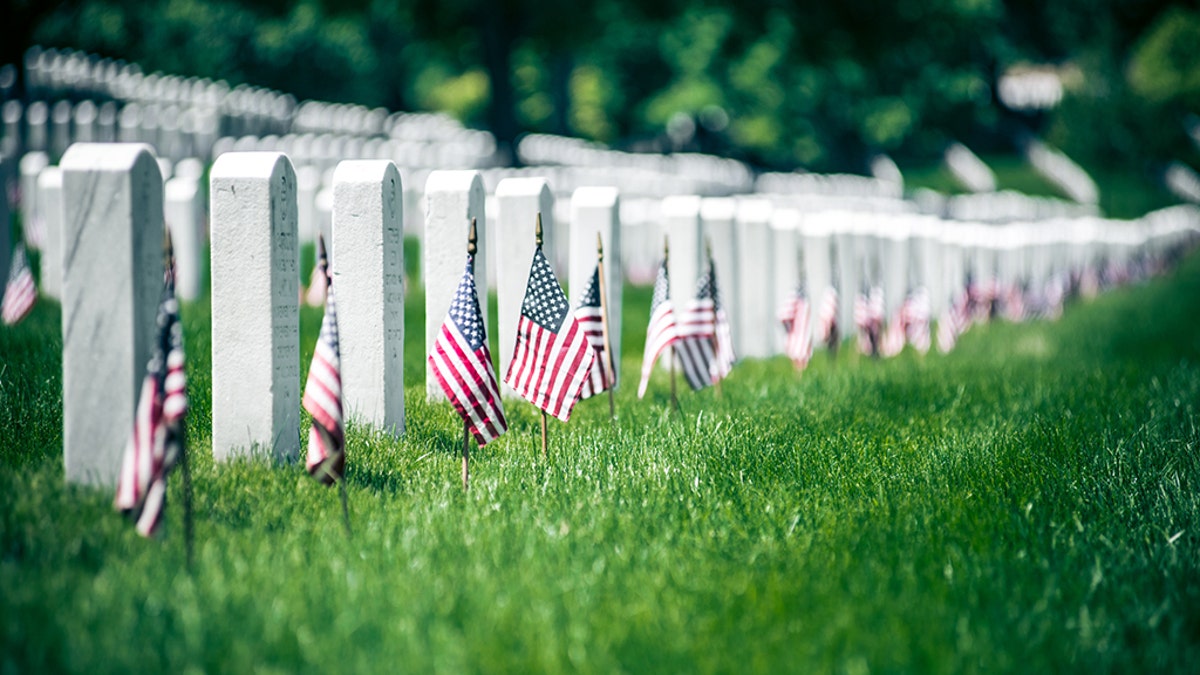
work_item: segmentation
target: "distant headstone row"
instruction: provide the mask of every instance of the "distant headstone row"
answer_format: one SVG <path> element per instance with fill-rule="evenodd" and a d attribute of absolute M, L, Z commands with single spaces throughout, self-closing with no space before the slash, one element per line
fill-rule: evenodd
<path fill-rule="evenodd" d="M 1140 276 L 1198 233 L 1200 210 L 1188 206 L 1161 210 L 1134 222 L 1087 218 L 993 225 L 952 222 L 912 212 L 805 211 L 806 195 L 703 198 L 692 194 L 668 197 L 655 207 L 656 235 L 646 238 L 647 221 L 631 225 L 618 191 L 607 187 L 579 187 L 570 198 L 567 229 L 545 227 L 547 250 L 556 234 L 568 236 L 565 278 L 575 304 L 597 262 L 596 235 L 608 249 L 609 313 L 620 331 L 623 252 L 632 236 L 658 260 L 667 240 L 672 297 L 682 304 L 699 292 L 698 283 L 711 258 L 719 275 L 722 305 L 730 316 L 733 348 L 741 357 L 767 357 L 784 352 L 789 335 L 776 316 L 801 288 L 812 298 L 843 297 L 832 309 L 809 301 L 806 328 L 817 339 L 832 310 L 844 333 L 913 323 L 909 314 L 921 307 L 927 349 L 929 318 L 949 315 L 968 299 L 976 311 L 995 312 L 1000 305 L 1015 319 L 1017 305 L 1057 303 L 1068 286 L 1090 289 Z M 150 147 L 137 144 L 79 144 L 69 148 L 60 167 L 44 167 L 37 177 L 41 195 L 61 195 L 62 215 L 45 219 L 44 254 L 60 266 L 43 266 L 43 290 L 60 284 L 63 303 L 64 454 L 68 480 L 107 483 L 115 479 L 117 452 L 126 438 L 161 285 L 164 213 L 197 211 L 195 183 L 165 183 Z M 297 174 L 289 157 L 276 151 L 222 154 L 210 172 L 212 311 L 213 453 L 219 460 L 254 452 L 282 460 L 296 457 L 300 447 L 299 222 Z M 405 289 L 402 238 L 405 214 L 403 177 L 389 160 L 352 160 L 339 163 L 333 173 L 330 239 L 332 272 L 338 290 L 343 387 L 350 416 L 395 434 L 405 431 L 403 364 Z M 489 207 L 480 171 L 432 171 L 425 184 L 423 265 L 428 348 L 450 305 L 464 265 L 467 233 L 475 221 L 479 238 L 476 268 L 479 291 L 486 298 L 490 265 L 495 264 L 500 370 L 505 373 L 534 248 L 533 224 L 555 222 L 555 193 L 545 177 L 509 177 L 497 183 L 494 207 Z M 180 254 L 176 269 L 182 279 L 187 263 L 202 268 L 203 229 L 186 215 L 169 228 Z M 441 390 L 427 373 L 427 396 L 440 400 Z"/>

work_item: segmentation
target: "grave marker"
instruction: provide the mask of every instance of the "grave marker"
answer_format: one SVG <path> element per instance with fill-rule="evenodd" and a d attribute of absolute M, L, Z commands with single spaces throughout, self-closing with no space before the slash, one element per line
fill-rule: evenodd
<path fill-rule="evenodd" d="M 163 286 L 162 180 L 150 149 L 144 145 L 74 144 L 64 154 L 62 180 L 65 194 L 63 236 L 63 437 L 66 481 L 111 487 L 115 485 L 123 450 L 131 433 L 139 389 L 151 351 L 156 308 Z"/>
<path fill-rule="evenodd" d="M 488 292 L 485 197 L 481 175 L 475 170 L 431 171 L 425 185 L 426 200 L 422 271 L 426 296 L 425 347 L 426 356 L 435 342 L 465 267 L 465 245 L 473 218 L 477 221 L 478 250 L 475 260 L 475 280 L 481 304 L 487 302 Z M 428 400 L 446 400 L 426 361 L 426 392 Z M 483 313 L 485 330 L 490 330 L 486 308 Z"/>
<path fill-rule="evenodd" d="M 300 368 L 298 307 L 299 284 L 295 174 L 287 157 L 275 152 L 226 153 L 217 159 L 211 171 L 212 365 L 213 454 L 219 462 L 257 449 L 277 460 L 294 460 L 299 452 Z"/>
<path fill-rule="evenodd" d="M 404 327 L 403 193 L 399 172 L 390 160 L 360 160 L 339 162 L 333 177 L 334 203 L 332 213 L 334 286 L 339 297 L 338 317 L 343 395 L 347 414 L 387 430 L 395 437 L 405 431 L 405 416 L 403 371 Z"/>
<path fill-rule="evenodd" d="M 672 196 L 662 200 L 662 220 L 670 248 L 668 263 L 668 272 L 670 280 L 670 295 L 676 307 L 683 307 L 695 297 L 697 284 L 702 267 L 703 247 L 700 219 L 701 198 L 696 196 Z M 650 242 L 655 246 L 654 250 L 661 251 L 662 242 Z"/>
<path fill-rule="evenodd" d="M 773 275 L 772 238 L 769 225 L 772 208 L 770 201 L 762 199 L 740 199 L 737 206 L 736 221 L 738 240 L 739 294 L 736 301 L 741 306 L 740 333 L 740 343 L 735 344 L 739 356 L 764 358 L 773 354 L 773 339 L 776 310 L 772 288 Z"/>
<path fill-rule="evenodd" d="M 165 185 L 164 206 L 165 220 L 172 237 L 175 256 L 177 298 L 190 302 L 200 297 L 205 286 L 205 264 L 207 240 L 204 223 L 204 204 L 199 182 L 193 178 L 176 177 L 168 180 Z"/>
<path fill-rule="evenodd" d="M 496 266 L 497 320 L 499 363 L 499 375 L 502 379 L 507 372 L 515 349 L 517 330 L 535 248 L 535 228 L 539 212 L 542 218 L 544 249 L 552 256 L 556 248 L 554 220 L 554 197 L 546 179 L 538 177 L 523 178 L 505 178 L 498 183 L 495 192 L 498 214 L 498 227 L 492 232 L 487 244 L 495 246 L 494 262 Z M 517 395 L 507 384 L 501 382 L 501 393 L 508 398 Z M 564 277 L 563 270 L 555 269 L 556 276 Z"/>
<path fill-rule="evenodd" d="M 56 166 L 48 166 L 41 171 L 37 180 L 38 193 L 36 198 L 42 231 L 42 254 L 40 260 L 41 273 L 39 290 L 42 295 L 61 301 L 62 297 L 63 265 L 62 267 L 64 210 L 62 170 Z"/>
<path fill-rule="evenodd" d="M 624 273 L 621 254 L 620 196 L 617 189 L 610 187 L 580 187 L 573 192 L 570 205 L 570 250 L 569 279 L 570 301 L 572 308 L 578 307 L 597 264 L 596 237 L 598 233 L 604 246 L 604 271 L 608 325 L 614 370 L 619 369 L 621 352 L 622 300 Z"/>

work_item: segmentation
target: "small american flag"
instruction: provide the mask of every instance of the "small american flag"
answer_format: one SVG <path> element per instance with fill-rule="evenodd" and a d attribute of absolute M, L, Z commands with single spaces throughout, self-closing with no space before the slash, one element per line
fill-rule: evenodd
<path fill-rule="evenodd" d="M 596 356 L 583 386 L 580 391 L 580 400 L 585 399 L 608 390 L 614 383 L 608 382 L 607 356 L 604 349 L 603 320 L 599 289 L 599 265 L 590 279 L 579 306 L 574 311 L 575 318 L 588 341 Z M 616 371 L 614 367 L 613 377 L 615 381 Z"/>
<path fill-rule="evenodd" d="M 919 287 L 909 294 L 902 309 L 908 342 L 920 353 L 924 354 L 928 352 L 931 344 L 930 326 L 931 314 L 931 307 L 928 292 L 924 287 Z"/>
<path fill-rule="evenodd" d="M 711 265 L 709 270 L 700 278 L 696 297 L 687 306 L 681 314 L 676 330 L 678 338 L 674 346 L 675 354 L 679 360 L 685 378 L 693 390 L 699 390 L 714 383 L 715 379 L 714 372 L 715 360 L 714 339 L 716 335 L 716 309 L 713 297 L 713 278 Z"/>
<path fill-rule="evenodd" d="M 658 269 L 653 292 L 650 321 L 647 330 L 641 376 L 638 391 L 638 399 L 643 398 L 656 360 L 662 352 L 678 341 L 678 335 L 669 290 L 669 282 L 666 260 L 663 260 Z"/>
<path fill-rule="evenodd" d="M 884 330 L 879 345 L 879 355 L 889 358 L 899 355 L 903 349 L 906 339 L 907 328 L 906 323 L 906 315 L 902 304 Z"/>
<path fill-rule="evenodd" d="M 1013 322 L 1022 322 L 1028 318 L 1028 311 L 1026 301 L 1026 291 L 1023 284 L 1015 282 L 1008 285 L 1003 292 L 1003 310 L 1006 319 Z"/>
<path fill-rule="evenodd" d="M 865 289 L 855 298 L 854 315 L 855 322 L 858 330 L 858 346 L 861 353 L 873 356 L 879 353 L 884 312 L 883 290 L 877 286 Z"/>
<path fill-rule="evenodd" d="M 818 329 L 821 341 L 831 350 L 836 350 L 840 338 L 837 321 L 838 303 L 838 294 L 836 288 L 828 285 L 818 310 Z"/>
<path fill-rule="evenodd" d="M 443 391 L 481 447 L 503 434 L 507 428 L 491 358 L 474 278 L 474 256 L 469 254 L 464 272 L 428 359 L 432 371 Z"/>
<path fill-rule="evenodd" d="M 313 269 L 309 285 L 303 296 L 303 302 L 309 306 L 316 307 L 320 306 L 324 303 L 329 283 L 329 277 L 326 270 L 321 267 L 320 261 Z M 320 253 L 324 257 L 324 250 Z"/>
<path fill-rule="evenodd" d="M 29 314 L 37 298 L 37 289 L 25 251 L 24 245 L 18 243 L 13 258 L 0 309 L 0 317 L 5 325 L 11 326 L 16 324 Z"/>
<path fill-rule="evenodd" d="M 954 349 L 958 339 L 970 325 L 970 303 L 969 294 L 965 291 L 952 299 L 948 310 L 941 317 L 938 322 L 937 342 L 939 350 L 944 353 L 948 353 Z"/>
<path fill-rule="evenodd" d="M 543 411 L 563 421 L 567 421 L 593 366 L 596 357 L 583 330 L 570 309 L 567 299 L 540 246 L 535 251 L 519 322 L 514 354 L 504 381 L 518 394 Z"/>
<path fill-rule="evenodd" d="M 135 518 L 137 532 L 147 538 L 159 531 L 165 506 L 167 477 L 185 451 L 183 445 L 185 418 L 188 407 L 182 330 L 174 288 L 173 276 L 169 273 L 157 314 L 154 352 L 148 363 L 135 415 L 133 432 L 125 451 L 114 504 L 117 509 Z"/>
<path fill-rule="evenodd" d="M 804 370 L 810 361 L 813 350 L 809 304 L 806 294 L 798 288 L 790 304 L 792 311 L 792 317 L 787 323 L 788 331 L 785 346 L 785 352 L 799 371 Z"/>
<path fill-rule="evenodd" d="M 736 360 L 736 356 L 733 348 L 732 329 L 721 298 L 715 264 L 710 255 L 709 264 L 714 311 L 716 352 L 712 367 L 713 378 L 715 382 L 722 380 L 729 375 Z"/>
<path fill-rule="evenodd" d="M 320 258 L 317 269 L 325 279 L 324 288 L 325 309 L 319 336 L 309 370 L 302 401 L 303 408 L 312 415 L 306 464 L 307 471 L 322 484 L 330 485 L 343 476 L 345 467 L 345 436 L 340 368 L 340 353 L 335 294 L 328 276 L 328 265 L 323 240 L 319 240 Z"/>

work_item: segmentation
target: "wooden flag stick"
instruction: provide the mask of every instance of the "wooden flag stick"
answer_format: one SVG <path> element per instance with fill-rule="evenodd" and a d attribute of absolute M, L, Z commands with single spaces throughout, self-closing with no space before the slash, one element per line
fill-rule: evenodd
<path fill-rule="evenodd" d="M 600 302 L 600 310 L 602 322 L 603 345 L 605 356 L 602 366 L 605 370 L 605 377 L 608 383 L 608 399 L 610 411 L 610 420 L 615 423 L 614 389 L 615 385 L 615 365 L 613 361 L 608 317 L 603 245 L 601 235 L 597 231 L 598 273 L 599 294 Z"/>
<path fill-rule="evenodd" d="M 543 409 L 541 412 L 541 446 L 544 461 L 548 459 L 547 412 Z M 542 216 L 539 211 L 536 216 L 535 239 L 536 248 L 540 250 L 544 245 L 543 232 Z"/>
<path fill-rule="evenodd" d="M 469 453 L 470 433 L 468 424 L 464 421 L 464 429 L 462 453 L 462 480 L 464 492 L 469 489 Z"/>
<path fill-rule="evenodd" d="M 189 573 L 193 571 L 194 551 L 194 526 L 193 489 L 186 440 L 186 424 L 181 423 L 178 432 L 179 461 L 183 487 L 183 507 L 184 535 L 186 566 Z M 173 282 L 175 268 L 174 264 L 173 243 L 169 228 L 164 227 L 164 245 L 167 270 Z M 181 319 L 180 315 L 180 329 L 182 330 Z"/>

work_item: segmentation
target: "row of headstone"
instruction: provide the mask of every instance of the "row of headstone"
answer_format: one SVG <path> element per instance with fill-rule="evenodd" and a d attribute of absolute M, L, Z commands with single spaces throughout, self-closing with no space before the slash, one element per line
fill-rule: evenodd
<path fill-rule="evenodd" d="M 1079 203 L 1094 205 L 1099 202 L 1099 191 L 1097 185 L 1085 170 L 1063 153 L 1048 146 L 1035 138 L 1025 144 L 1025 155 L 1032 166 L 1071 199 Z"/>

